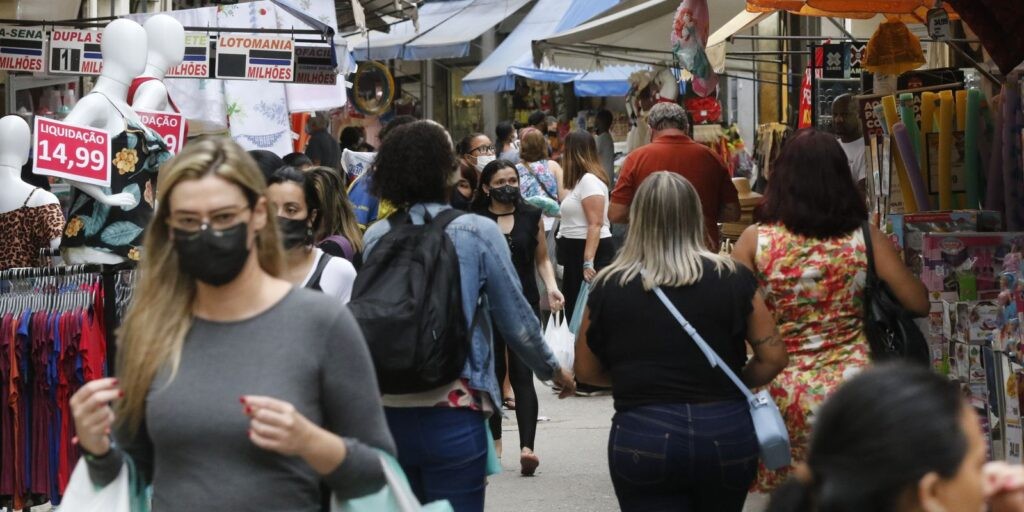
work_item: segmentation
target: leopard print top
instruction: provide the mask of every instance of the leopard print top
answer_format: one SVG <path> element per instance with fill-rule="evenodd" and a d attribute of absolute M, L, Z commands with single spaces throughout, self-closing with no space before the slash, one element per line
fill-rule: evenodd
<path fill-rule="evenodd" d="M 33 207 L 28 207 L 28 202 L 38 189 L 34 189 L 29 195 L 22 207 L 12 211 L 0 214 L 0 253 L 0 270 L 32 266 L 39 258 L 39 249 L 49 247 L 50 241 L 61 236 L 65 221 L 59 204 L 49 204 Z"/>

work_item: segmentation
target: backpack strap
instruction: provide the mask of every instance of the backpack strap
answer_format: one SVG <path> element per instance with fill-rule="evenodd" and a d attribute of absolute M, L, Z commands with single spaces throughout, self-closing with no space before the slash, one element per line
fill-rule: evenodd
<path fill-rule="evenodd" d="M 305 288 L 317 291 L 322 291 L 321 280 L 323 274 L 332 257 L 332 256 L 323 252 L 320 258 L 313 273 L 305 287 Z"/>

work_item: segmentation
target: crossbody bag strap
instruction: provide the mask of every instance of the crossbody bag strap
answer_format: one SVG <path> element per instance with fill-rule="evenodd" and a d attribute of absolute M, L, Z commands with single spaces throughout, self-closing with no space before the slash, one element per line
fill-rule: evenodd
<path fill-rule="evenodd" d="M 874 263 L 873 246 L 870 227 L 870 223 L 866 222 L 862 226 L 862 232 L 864 238 L 868 269 L 867 272 L 868 284 L 873 289 L 878 279 Z"/>
<path fill-rule="evenodd" d="M 748 401 L 753 401 L 755 398 L 753 394 L 737 375 L 731 370 L 726 362 L 718 355 L 679 311 L 659 287 L 655 287 L 654 292 L 684 330 L 694 341 L 707 358 L 712 367 L 719 367 L 743 394 Z"/>

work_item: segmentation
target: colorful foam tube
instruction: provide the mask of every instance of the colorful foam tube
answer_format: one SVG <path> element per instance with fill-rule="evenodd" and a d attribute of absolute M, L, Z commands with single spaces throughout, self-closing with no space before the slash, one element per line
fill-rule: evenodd
<path fill-rule="evenodd" d="M 967 92 L 965 111 L 966 120 L 964 141 L 965 147 L 965 184 L 968 209 L 977 209 L 980 205 L 980 189 L 978 135 L 981 121 L 980 114 L 981 92 L 975 88 Z"/>
<path fill-rule="evenodd" d="M 902 158 L 899 154 L 895 154 L 893 159 L 900 182 L 901 193 L 904 203 L 904 213 L 915 213 L 920 211 L 919 206 L 913 193 L 911 186 L 908 186 L 910 179 Z M 885 116 L 886 126 L 888 126 L 888 133 L 892 133 L 893 126 L 900 121 L 897 111 L 895 97 L 891 95 L 882 98 L 882 105 Z"/>
<path fill-rule="evenodd" d="M 916 151 L 912 142 L 912 135 L 903 122 L 897 122 L 892 128 L 897 147 L 905 165 L 907 173 L 909 177 L 909 185 L 912 190 L 918 206 L 923 210 L 930 209 L 928 192 L 921 173 Z"/>
<path fill-rule="evenodd" d="M 967 123 L 968 116 L 966 112 L 967 110 L 968 91 L 960 89 L 955 92 L 957 129 L 959 131 L 965 131 Z"/>
<path fill-rule="evenodd" d="M 921 137 L 922 130 L 919 129 L 914 108 L 914 95 L 911 93 L 902 93 L 899 97 L 899 114 L 912 143 L 918 162 L 924 162 L 923 151 L 924 146 Z"/>
<path fill-rule="evenodd" d="M 947 90 L 940 93 L 938 169 L 939 210 L 951 210 L 953 206 L 952 185 L 952 156 L 955 109 L 952 91 Z"/>
<path fill-rule="evenodd" d="M 927 91 L 922 93 L 921 98 L 921 134 L 935 133 L 935 113 L 938 97 L 935 92 Z"/>

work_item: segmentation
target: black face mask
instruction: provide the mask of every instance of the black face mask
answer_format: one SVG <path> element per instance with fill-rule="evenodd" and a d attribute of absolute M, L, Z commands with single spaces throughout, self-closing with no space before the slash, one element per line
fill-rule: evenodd
<path fill-rule="evenodd" d="M 456 189 L 452 194 L 452 197 L 450 203 L 453 208 L 464 211 L 470 211 L 471 199 L 464 196 Z"/>
<path fill-rule="evenodd" d="M 214 286 L 222 286 L 231 282 L 240 274 L 248 259 L 250 251 L 247 241 L 248 235 L 247 223 L 242 223 L 223 230 L 206 229 L 196 233 L 175 229 L 173 235 L 175 248 L 177 252 L 181 271 L 207 284 Z"/>
<path fill-rule="evenodd" d="M 493 200 L 501 203 L 510 204 L 516 203 L 519 198 L 519 187 L 510 185 L 506 185 L 501 187 L 493 188 L 490 191 L 490 196 Z"/>
<path fill-rule="evenodd" d="M 308 219 L 291 219 L 279 216 L 277 219 L 282 238 L 282 242 L 285 249 L 289 250 L 302 245 L 307 245 L 312 243 L 312 230 L 308 223 Z"/>

